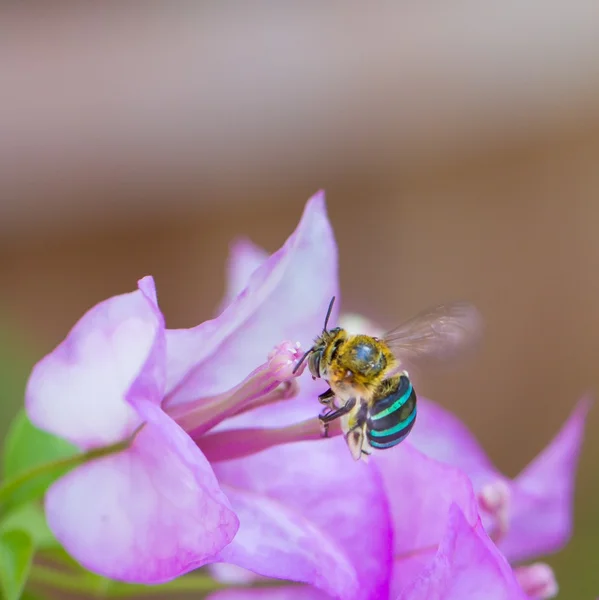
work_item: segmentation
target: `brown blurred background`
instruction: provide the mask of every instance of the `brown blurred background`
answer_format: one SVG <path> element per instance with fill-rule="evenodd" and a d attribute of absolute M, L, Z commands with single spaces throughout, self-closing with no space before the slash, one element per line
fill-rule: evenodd
<path fill-rule="evenodd" d="M 54 10 L 10 9 L 0 25 L 0 209 L 0 432 L 19 405 L 28 368 L 64 336 L 83 312 L 103 298 L 133 289 L 138 277 L 154 274 L 169 327 L 191 326 L 211 316 L 223 293 L 225 263 L 230 242 L 242 234 L 273 252 L 296 225 L 307 197 L 324 187 L 339 246 L 343 311 L 357 311 L 390 327 L 429 304 L 462 297 L 477 302 L 487 321 L 486 343 L 479 357 L 467 367 L 423 381 L 419 390 L 457 413 L 476 433 L 498 466 L 513 476 L 553 437 L 583 392 L 598 389 L 599 306 L 599 6 L 595 1 L 506 3 L 484 7 L 472 0 L 445 6 L 374 3 L 369 11 L 351 3 L 334 7 L 204 4 L 183 8 L 114 9 L 58 5 Z M 577 489 L 575 537 L 567 549 L 552 558 L 565 599 L 594 598 L 599 592 L 597 549 L 599 545 L 597 408 L 589 420 Z"/>

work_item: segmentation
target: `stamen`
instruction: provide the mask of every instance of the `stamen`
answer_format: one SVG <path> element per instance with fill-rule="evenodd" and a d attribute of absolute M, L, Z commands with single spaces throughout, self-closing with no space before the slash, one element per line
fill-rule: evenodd
<path fill-rule="evenodd" d="M 485 485 L 478 494 L 478 501 L 480 509 L 492 517 L 494 526 L 489 535 L 496 544 L 505 536 L 509 528 L 509 523 L 511 500 L 510 490 L 506 482 L 502 480 L 497 480 L 495 482 Z"/>
<path fill-rule="evenodd" d="M 215 397 L 199 399 L 195 402 L 178 405 L 167 411 L 172 418 L 186 431 L 193 434 L 194 439 L 207 432 L 225 419 L 243 411 L 251 405 L 262 405 L 264 398 L 266 403 L 285 398 L 285 394 L 280 393 L 270 396 L 281 384 L 291 380 L 302 373 L 303 368 L 293 375 L 294 364 L 301 353 L 299 343 L 283 342 L 268 355 L 268 362 L 255 369 L 243 382 L 234 388 Z"/>
<path fill-rule="evenodd" d="M 248 428 L 227 430 L 212 433 L 200 437 L 192 436 L 204 454 L 211 462 L 235 459 L 253 454 L 277 445 L 310 440 L 318 440 L 323 438 L 323 431 L 322 424 L 317 416 L 288 426 L 276 428 Z M 341 424 L 338 420 L 329 424 L 328 437 L 334 437 L 342 434 Z"/>
<path fill-rule="evenodd" d="M 517 579 L 526 595 L 535 600 L 547 600 L 556 596 L 559 590 L 554 573 L 551 567 L 545 563 L 537 563 L 530 565 L 516 568 L 514 572 Z"/>
<path fill-rule="evenodd" d="M 298 395 L 300 387 L 296 379 L 290 381 L 286 381 L 280 384 L 277 388 L 255 400 L 246 404 L 239 410 L 235 413 L 235 416 L 269 404 L 291 399 Z"/>

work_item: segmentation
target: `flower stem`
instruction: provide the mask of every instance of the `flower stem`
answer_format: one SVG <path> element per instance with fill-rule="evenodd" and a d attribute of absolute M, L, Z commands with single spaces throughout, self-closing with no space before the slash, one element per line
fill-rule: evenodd
<path fill-rule="evenodd" d="M 32 468 L 5 482 L 0 488 L 0 516 L 9 502 L 18 492 L 27 485 L 44 476 L 53 475 L 60 476 L 69 470 L 86 462 L 106 456 L 124 450 L 129 446 L 131 439 L 128 439 L 109 446 L 93 449 L 86 452 L 69 457 L 46 463 L 40 465 Z M 30 490 L 26 497 L 23 501 L 31 501 L 45 491 L 35 488 Z"/>
<path fill-rule="evenodd" d="M 138 584 L 129 584 L 96 578 L 88 574 L 68 573 L 37 565 L 31 570 L 30 582 L 36 584 L 50 587 L 54 590 L 65 592 L 81 593 L 98 597 L 126 598 L 138 595 L 190 592 L 207 592 L 221 589 L 225 586 L 206 575 L 194 574 L 179 578 L 167 583 L 153 586 L 149 586 Z"/>

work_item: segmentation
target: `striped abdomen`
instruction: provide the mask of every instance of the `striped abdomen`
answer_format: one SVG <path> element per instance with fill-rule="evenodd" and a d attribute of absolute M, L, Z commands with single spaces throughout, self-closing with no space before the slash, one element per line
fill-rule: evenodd
<path fill-rule="evenodd" d="M 369 443 L 373 448 L 382 449 L 389 448 L 398 444 L 405 439 L 410 432 L 414 424 L 417 412 L 416 403 L 416 396 L 409 378 L 403 374 L 384 381 L 380 389 L 379 397 L 374 400 L 368 413 L 367 422 L 367 435 Z"/>

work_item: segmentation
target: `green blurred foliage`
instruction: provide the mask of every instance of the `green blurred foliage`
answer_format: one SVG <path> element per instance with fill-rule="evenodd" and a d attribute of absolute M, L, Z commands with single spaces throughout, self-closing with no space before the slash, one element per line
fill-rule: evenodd
<path fill-rule="evenodd" d="M 59 437 L 51 435 L 33 426 L 22 407 L 13 420 L 4 440 L 3 477 L 5 482 L 12 482 L 27 476 L 27 480 L 16 486 L 7 494 L 6 487 L 0 488 L 0 509 L 20 505 L 42 498 L 47 488 L 60 476 L 74 466 L 65 460 L 80 455 L 80 451 L 73 445 Z M 54 465 L 49 469 L 50 463 Z M 38 474 L 31 477 L 34 472 Z"/>
<path fill-rule="evenodd" d="M 18 410 L 23 404 L 25 386 L 30 367 L 33 363 L 32 358 L 33 352 L 31 348 L 26 349 L 21 337 L 7 324 L 6 320 L 0 320 L 0 439 L 4 439 L 12 419 Z"/>
<path fill-rule="evenodd" d="M 30 536 L 25 532 L 18 530 L 10 530 L 0 534 L 0 588 L 2 591 L 4 600 L 19 600 L 29 574 L 34 553 L 34 545 Z"/>

